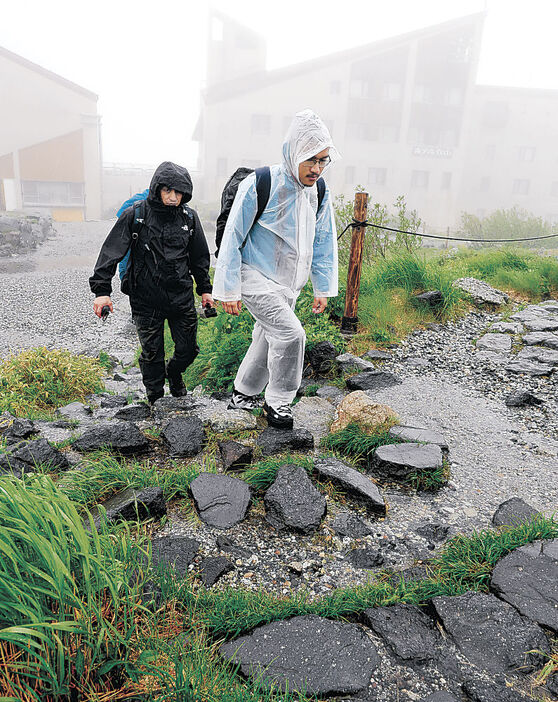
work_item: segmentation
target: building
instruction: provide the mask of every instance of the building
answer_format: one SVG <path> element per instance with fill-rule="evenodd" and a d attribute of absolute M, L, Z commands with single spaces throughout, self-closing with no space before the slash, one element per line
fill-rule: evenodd
<path fill-rule="evenodd" d="M 156 166 L 144 164 L 110 163 L 104 162 L 103 167 L 103 218 L 111 218 L 115 216 L 122 203 L 138 192 L 142 192 L 149 187 Z"/>
<path fill-rule="evenodd" d="M 50 213 L 57 221 L 73 221 L 87 219 L 98 219 L 101 215 L 101 151 L 100 118 L 97 112 L 97 95 L 84 88 L 5 49 L 0 47 L 0 91 L 2 95 L 2 128 L 0 132 L 0 210 L 19 210 Z"/>
<path fill-rule="evenodd" d="M 280 161 L 280 146 L 294 112 L 309 106 L 323 117 L 344 159 L 327 175 L 334 192 L 352 196 L 357 185 L 365 187 L 374 203 L 392 204 L 399 195 L 404 195 L 408 206 L 417 210 L 430 231 L 443 231 L 458 224 L 463 209 L 473 213 L 519 204 L 543 216 L 551 215 L 553 200 L 558 203 L 558 176 L 556 155 L 545 157 L 542 143 L 556 143 L 558 91 L 519 90 L 476 85 L 476 78 L 485 13 L 478 13 L 370 44 L 273 71 L 265 70 L 265 45 L 259 36 L 216 11 L 211 17 L 207 85 L 202 95 L 200 117 L 193 137 L 200 142 L 198 167 L 202 174 L 202 198 L 215 203 L 227 178 L 240 165 L 252 167 Z M 518 154 L 524 148 L 510 185 L 511 172 L 495 156 L 511 150 Z M 487 148 L 495 153 L 491 170 L 481 174 L 479 168 Z M 546 158 L 545 176 L 523 175 L 538 168 L 538 158 Z M 541 128 L 535 138 L 527 139 L 530 119 Z M 549 178 L 551 196 L 534 183 Z M 490 188 L 482 192 L 480 182 L 483 177 L 491 177 Z M 506 124 L 496 116 L 508 104 Z M 549 118 L 537 115 L 543 104 Z M 533 181 L 528 189 L 523 180 Z"/>

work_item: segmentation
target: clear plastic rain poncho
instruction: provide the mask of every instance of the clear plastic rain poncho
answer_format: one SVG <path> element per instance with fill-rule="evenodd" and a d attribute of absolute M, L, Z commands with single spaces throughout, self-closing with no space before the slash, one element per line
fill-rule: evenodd
<path fill-rule="evenodd" d="M 257 194 L 255 184 L 255 174 L 250 174 L 240 185 L 228 218 L 216 268 L 213 289 L 214 298 L 224 301 L 237 301 L 244 294 L 268 293 L 278 289 L 287 289 L 296 295 L 311 277 L 315 297 L 334 297 L 338 291 L 337 241 L 331 196 L 328 187 L 317 218 L 317 186 L 303 186 L 298 177 L 300 163 L 328 148 L 332 163 L 339 157 L 327 128 L 321 119 L 312 110 L 305 110 L 296 114 L 287 134 L 283 148 L 283 163 L 271 167 L 271 185 L 268 205 L 258 221 L 254 222 L 257 211 Z"/>

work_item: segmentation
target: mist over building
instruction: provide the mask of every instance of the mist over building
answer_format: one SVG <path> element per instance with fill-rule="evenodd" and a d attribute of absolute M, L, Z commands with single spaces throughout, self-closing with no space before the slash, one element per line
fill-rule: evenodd
<path fill-rule="evenodd" d="M 207 86 L 202 93 L 200 114 L 193 138 L 199 142 L 199 152 L 197 196 L 208 202 L 217 201 L 225 181 L 238 166 L 256 167 L 280 161 L 282 141 L 294 113 L 309 106 L 321 115 L 343 157 L 326 176 L 334 192 L 352 196 L 356 186 L 363 186 L 370 194 L 372 202 L 390 204 L 403 193 L 410 208 L 416 208 L 430 231 L 456 227 L 464 210 L 481 217 L 498 208 L 521 207 L 552 222 L 558 221 L 558 91 L 477 85 L 477 72 L 485 14 L 479 13 L 277 70 L 266 70 L 266 47 L 264 38 L 221 13 L 213 12 L 209 21 Z"/>

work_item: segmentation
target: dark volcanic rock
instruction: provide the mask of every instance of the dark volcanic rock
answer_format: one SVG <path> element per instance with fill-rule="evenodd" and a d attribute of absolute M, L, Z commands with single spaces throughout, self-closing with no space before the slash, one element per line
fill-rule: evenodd
<path fill-rule="evenodd" d="M 296 691 L 303 690 L 308 695 L 325 696 L 355 694 L 363 690 L 368 686 L 372 673 L 379 663 L 379 657 L 373 644 L 359 627 L 351 623 L 344 623 L 309 615 L 260 626 L 251 633 L 221 646 L 220 653 L 225 659 L 239 661 L 242 673 L 247 676 L 261 677 L 266 687 L 274 682 L 282 690 Z"/>
<path fill-rule="evenodd" d="M 257 440 L 257 444 L 260 449 L 263 456 L 268 456 L 291 451 L 308 451 L 314 449 L 314 440 L 313 436 L 309 431 L 302 429 L 289 430 L 267 427 L 260 435 Z"/>
<path fill-rule="evenodd" d="M 506 685 L 506 681 L 497 682 L 474 679 L 469 679 L 463 685 L 463 689 L 467 694 L 471 702 L 531 702 L 532 698 L 512 689 Z"/>
<path fill-rule="evenodd" d="M 115 418 L 128 421 L 141 421 L 150 417 L 151 415 L 151 409 L 146 403 L 136 403 L 124 406 L 115 413 Z"/>
<path fill-rule="evenodd" d="M 314 466 L 316 471 L 320 477 L 333 481 L 362 503 L 372 512 L 380 514 L 385 514 L 386 510 L 385 502 L 376 484 L 363 474 L 334 457 L 324 456 L 314 461 Z"/>
<path fill-rule="evenodd" d="M 518 525 L 526 521 L 530 521 L 538 512 L 521 498 L 514 497 L 500 504 L 492 518 L 492 522 L 496 527 L 505 526 L 513 526 Z"/>
<path fill-rule="evenodd" d="M 391 606 L 365 609 L 364 613 L 365 623 L 373 629 L 389 646 L 400 659 L 415 661 L 424 661 L 437 658 L 437 649 L 441 642 L 441 638 L 432 619 L 425 614 L 419 607 L 406 604 L 398 604 Z"/>
<path fill-rule="evenodd" d="M 208 525 L 224 529 L 230 528 L 245 518 L 250 502 L 250 488 L 248 484 L 231 476 L 212 473 L 201 473 L 190 485 L 191 492 L 201 519 Z"/>
<path fill-rule="evenodd" d="M 513 407 L 517 407 L 543 404 L 543 400 L 526 390 L 518 390 L 504 397 L 506 406 Z"/>
<path fill-rule="evenodd" d="M 450 528 L 448 525 L 443 525 L 439 523 L 430 523 L 417 527 L 416 532 L 424 538 L 432 542 L 439 542 L 443 541 L 447 538 Z"/>
<path fill-rule="evenodd" d="M 253 555 L 251 551 L 245 548 L 238 546 L 231 541 L 227 536 L 223 535 L 218 535 L 216 538 L 216 544 L 217 548 L 221 550 L 231 554 L 238 558 L 249 558 Z"/>
<path fill-rule="evenodd" d="M 364 548 L 351 550 L 346 557 L 349 562 L 356 568 L 369 569 L 383 565 L 385 559 L 380 550 L 370 547 L 366 547 Z"/>
<path fill-rule="evenodd" d="M 444 301 L 442 292 L 438 290 L 432 290 L 434 291 L 429 291 L 413 296 L 413 300 L 427 305 L 428 306 L 434 308 L 438 307 L 443 304 Z"/>
<path fill-rule="evenodd" d="M 505 366 L 505 370 L 516 373 L 522 373 L 533 376 L 541 376 L 550 375 L 553 370 L 553 366 L 529 360 L 516 360 L 518 361 L 513 361 Z"/>
<path fill-rule="evenodd" d="M 373 370 L 361 372 L 346 379 L 347 388 L 351 390 L 374 390 L 388 388 L 401 383 L 401 380 L 391 373 L 385 371 Z"/>
<path fill-rule="evenodd" d="M 514 550 L 497 563 L 492 574 L 491 589 L 530 619 L 558 633 L 558 538 L 550 541 L 537 541 Z"/>
<path fill-rule="evenodd" d="M 377 349 L 372 349 L 363 354 L 363 358 L 370 360 L 387 360 L 392 358 L 392 354 L 386 351 Z"/>
<path fill-rule="evenodd" d="M 172 567 L 177 575 L 183 576 L 187 574 L 188 567 L 195 557 L 201 544 L 197 541 L 187 537 L 166 536 L 151 540 L 152 552 L 152 563 L 154 567 L 164 564 Z"/>
<path fill-rule="evenodd" d="M 134 454 L 144 452 L 149 446 L 149 441 L 134 425 L 129 422 L 104 422 L 93 426 L 82 434 L 73 445 L 74 449 L 81 452 L 88 452 L 97 450 L 103 447 L 107 447 L 124 454 Z"/>
<path fill-rule="evenodd" d="M 233 440 L 219 441 L 218 445 L 224 469 L 226 471 L 242 470 L 251 464 L 253 455 L 253 448 L 246 446 Z"/>
<path fill-rule="evenodd" d="M 62 471 L 69 468 L 69 464 L 65 455 L 50 445 L 44 438 L 14 445 L 10 450 L 3 454 L 0 454 L 0 472 L 12 473 L 17 477 L 21 477 L 22 473 L 30 472 L 34 472 L 38 465 L 49 471 Z"/>
<path fill-rule="evenodd" d="M 321 341 L 314 345 L 313 347 L 306 350 L 306 357 L 314 372 L 317 373 L 326 373 L 334 366 L 334 360 L 337 355 L 336 349 L 333 343 L 329 341 Z"/>
<path fill-rule="evenodd" d="M 226 557 L 220 556 L 205 558 L 200 565 L 200 576 L 204 585 L 209 588 L 214 585 L 220 577 L 233 570 L 234 570 L 234 565 Z"/>
<path fill-rule="evenodd" d="M 373 452 L 369 468 L 375 473 L 388 480 L 408 480 L 411 475 L 434 471 L 442 466 L 442 452 L 439 446 L 431 444 L 406 443 L 381 446 Z"/>
<path fill-rule="evenodd" d="M 550 649 L 545 635 L 539 626 L 520 616 L 514 608 L 490 594 L 469 592 L 457 597 L 434 597 L 432 602 L 446 630 L 450 634 L 465 657 L 478 667 L 492 673 L 502 673 L 528 665 L 536 665 L 542 662 L 542 655 L 527 653 L 536 649 L 545 652 Z"/>
<path fill-rule="evenodd" d="M 190 417 L 178 416 L 170 419 L 164 427 L 161 433 L 169 448 L 169 453 L 174 456 L 187 457 L 191 457 L 197 455 L 203 448 L 205 441 L 205 434 L 202 421 L 196 417 Z"/>
<path fill-rule="evenodd" d="M 92 409 L 88 406 L 80 402 L 73 402 L 69 404 L 59 408 L 56 411 L 56 415 L 68 419 L 80 421 L 91 417 L 92 413 Z"/>
<path fill-rule="evenodd" d="M 123 407 L 127 405 L 127 398 L 122 395 L 109 395 L 102 398 L 100 402 L 100 407 L 112 409 L 112 408 Z"/>
<path fill-rule="evenodd" d="M 8 445 L 27 439 L 38 431 L 34 422 L 30 420 L 21 418 L 15 418 L 8 420 L 3 420 L 0 424 L 0 434 L 6 441 Z"/>
<path fill-rule="evenodd" d="M 347 536 L 353 538 L 360 538 L 372 534 L 372 529 L 368 526 L 356 515 L 350 512 L 341 512 L 336 515 L 332 527 L 335 533 L 341 536 Z"/>
<path fill-rule="evenodd" d="M 266 520 L 275 528 L 279 530 L 287 528 L 306 534 L 311 533 L 317 529 L 326 510 L 326 499 L 313 485 L 304 468 L 287 464 L 280 467 L 275 480 L 264 496 L 264 502 L 266 510 Z"/>
<path fill-rule="evenodd" d="M 106 511 L 106 518 L 108 522 L 122 520 L 134 521 L 149 518 L 161 518 L 166 514 L 167 510 L 162 488 L 158 487 L 150 487 L 137 490 L 128 488 L 101 503 Z M 97 528 L 104 518 L 97 505 L 90 510 Z"/>
<path fill-rule="evenodd" d="M 439 691 L 431 694 L 424 698 L 422 702 L 460 702 L 457 697 L 450 693 L 443 691 Z"/>

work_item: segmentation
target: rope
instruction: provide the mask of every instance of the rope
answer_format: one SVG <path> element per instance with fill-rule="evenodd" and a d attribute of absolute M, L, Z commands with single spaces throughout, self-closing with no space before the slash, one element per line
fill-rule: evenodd
<path fill-rule="evenodd" d="M 408 231 L 372 223 L 366 221 L 358 221 L 354 219 L 345 228 L 342 233 L 338 236 L 338 240 L 342 237 L 349 228 L 366 227 L 372 227 L 383 230 L 407 235 L 418 236 L 425 238 L 437 239 L 447 241 L 463 241 L 483 243 L 510 243 L 526 241 L 533 241 L 551 238 L 558 237 L 558 232 L 554 234 L 532 237 L 509 239 L 480 239 L 457 237 L 450 237 L 442 235 L 428 234 Z"/>

